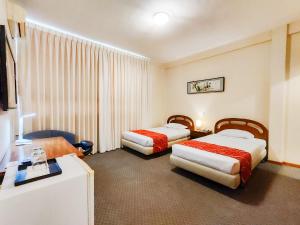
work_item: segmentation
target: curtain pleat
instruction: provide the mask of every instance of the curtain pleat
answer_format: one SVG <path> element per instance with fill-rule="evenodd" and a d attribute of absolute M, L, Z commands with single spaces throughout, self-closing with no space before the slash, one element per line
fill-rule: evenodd
<path fill-rule="evenodd" d="M 120 147 L 122 132 L 126 130 L 144 128 L 147 122 L 149 107 L 149 92 L 150 60 L 129 54 L 47 29 L 33 24 L 27 24 L 26 49 L 21 64 L 20 94 L 23 102 L 23 111 L 33 111 L 38 114 L 26 128 L 26 132 L 37 130 L 54 129 L 68 131 L 76 134 L 78 140 L 88 139 L 94 142 L 94 153 L 98 151 L 102 153 Z"/>

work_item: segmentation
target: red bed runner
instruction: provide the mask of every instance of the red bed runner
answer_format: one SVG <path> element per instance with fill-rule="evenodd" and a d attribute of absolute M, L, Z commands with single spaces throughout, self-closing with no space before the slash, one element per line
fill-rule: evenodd
<path fill-rule="evenodd" d="M 180 143 L 180 144 L 200 150 L 214 153 L 234 158 L 240 161 L 240 174 L 242 183 L 245 184 L 250 176 L 251 176 L 251 160 L 252 162 L 251 154 L 245 151 L 233 148 L 217 145 L 198 141 L 190 140 L 188 141 L 184 141 Z"/>
<path fill-rule="evenodd" d="M 155 153 L 165 151 L 168 147 L 168 139 L 166 135 L 159 133 L 154 132 L 147 130 L 134 130 L 130 132 L 132 132 L 143 135 L 149 137 L 153 139 L 153 152 Z"/>

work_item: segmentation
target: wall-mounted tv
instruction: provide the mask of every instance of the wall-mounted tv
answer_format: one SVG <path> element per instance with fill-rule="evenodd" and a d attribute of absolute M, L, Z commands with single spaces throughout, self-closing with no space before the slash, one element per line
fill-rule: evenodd
<path fill-rule="evenodd" d="M 8 109 L 12 109 L 16 108 L 17 104 L 17 98 L 16 77 L 16 68 L 14 56 L 9 42 L 6 34 L 6 30 L 5 25 L 0 25 L 0 107 L 3 111 L 7 111 Z"/>

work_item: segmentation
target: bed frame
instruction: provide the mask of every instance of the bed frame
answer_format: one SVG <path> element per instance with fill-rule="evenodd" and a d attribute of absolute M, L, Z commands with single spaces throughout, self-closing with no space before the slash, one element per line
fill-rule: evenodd
<path fill-rule="evenodd" d="M 267 152 L 266 156 L 264 160 L 267 161 L 268 157 L 268 148 L 269 142 L 268 144 L 269 134 L 268 129 L 262 124 L 256 121 L 251 120 L 247 119 L 235 118 L 226 118 L 216 122 L 214 130 L 214 133 L 217 133 L 225 129 L 235 129 L 244 130 L 249 132 L 253 134 L 255 138 L 257 138 L 262 139 L 266 141 L 266 148 Z"/>
<path fill-rule="evenodd" d="M 231 175 L 215 169 L 207 167 L 203 165 L 196 163 L 190 161 L 173 155 L 171 153 L 170 159 L 171 163 L 178 167 L 179 167 L 194 173 L 209 179 L 224 185 L 233 189 L 236 189 L 240 184 L 240 174 Z M 266 148 L 267 152 L 266 157 L 262 161 L 267 160 L 268 156 L 268 131 L 266 127 L 260 123 L 252 120 L 247 119 L 235 118 L 226 118 L 216 122 L 215 127 L 215 133 L 216 133 L 225 129 L 238 129 L 247 131 L 253 134 L 257 138 L 264 139 L 267 144 Z M 252 170 L 256 167 L 259 162 L 255 165 L 253 165 Z"/>
<path fill-rule="evenodd" d="M 178 123 L 187 126 L 189 130 L 194 130 L 194 123 L 192 119 L 190 117 L 182 115 L 172 115 L 167 119 L 167 123 Z M 146 155 L 150 155 L 153 154 L 153 147 L 146 147 L 133 142 L 127 140 L 122 138 L 121 140 L 122 146 L 125 146 L 137 151 Z M 178 143 L 182 141 L 190 139 L 191 138 L 187 137 L 185 138 L 179 139 L 174 141 L 168 142 L 168 148 L 169 148 L 174 144 Z"/>
<path fill-rule="evenodd" d="M 168 118 L 167 123 L 178 123 L 184 125 L 188 127 L 188 129 L 193 130 L 194 130 L 194 124 L 193 120 L 189 117 L 182 115 L 173 115 Z"/>

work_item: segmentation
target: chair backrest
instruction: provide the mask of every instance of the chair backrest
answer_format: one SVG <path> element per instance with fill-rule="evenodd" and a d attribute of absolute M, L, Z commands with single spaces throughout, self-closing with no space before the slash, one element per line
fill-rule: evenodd
<path fill-rule="evenodd" d="M 43 130 L 41 131 L 37 131 L 26 134 L 24 136 L 25 139 L 37 139 L 42 138 L 59 137 L 63 137 L 72 145 L 76 143 L 75 138 L 75 134 L 69 132 L 57 130 Z"/>

